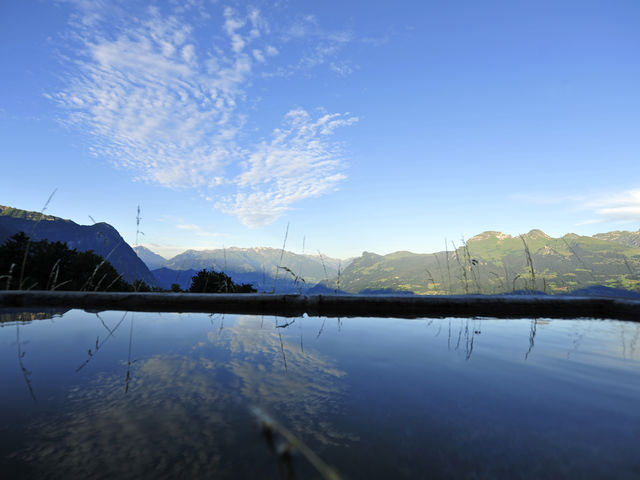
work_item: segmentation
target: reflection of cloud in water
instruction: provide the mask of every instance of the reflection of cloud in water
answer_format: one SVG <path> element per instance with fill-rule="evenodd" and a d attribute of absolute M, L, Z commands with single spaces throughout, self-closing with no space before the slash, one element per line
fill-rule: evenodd
<path fill-rule="evenodd" d="M 220 439 L 232 440 L 234 433 L 229 423 L 225 422 L 222 407 L 229 396 L 224 390 L 215 388 L 215 373 L 207 375 L 207 368 L 195 360 L 179 356 L 159 356 L 140 362 L 130 383 L 129 395 L 124 396 L 122 372 L 99 376 L 91 386 L 76 388 L 69 392 L 69 411 L 61 418 L 30 428 L 43 436 L 43 441 L 30 447 L 22 458 L 48 472 L 56 472 L 55 477 L 87 478 L 123 477 L 122 473 L 131 478 L 147 476 L 176 477 L 221 468 Z"/>
<path fill-rule="evenodd" d="M 223 347 L 230 352 L 229 365 L 233 374 L 241 383 L 238 387 L 243 396 L 250 404 L 263 406 L 297 433 L 306 436 L 310 436 L 323 443 L 338 444 L 343 443 L 344 435 L 335 430 L 328 422 L 323 421 L 327 412 L 337 412 L 343 403 L 343 384 L 338 380 L 346 374 L 334 366 L 327 360 L 308 350 L 303 352 L 298 344 L 287 342 L 285 336 L 281 345 L 279 332 L 271 325 L 261 322 L 260 318 L 247 316 L 239 318 L 234 327 L 227 327 L 221 335 L 211 331 L 208 336 L 212 344 Z M 286 359 L 287 367 L 285 371 L 283 355 Z"/>
<path fill-rule="evenodd" d="M 285 340 L 283 344 L 289 368 L 284 372 L 278 332 L 270 325 L 261 331 L 259 318 L 240 318 L 236 325 L 209 334 L 209 341 L 195 344 L 190 354 L 157 355 L 138 360 L 133 367 L 128 394 L 124 396 L 124 358 L 122 370 L 95 375 L 90 385 L 76 387 L 69 392 L 64 414 L 29 426 L 31 445 L 19 454 L 20 460 L 56 477 L 73 478 L 107 478 L 171 477 L 194 478 L 204 476 L 250 474 L 262 463 L 273 472 L 273 464 L 249 414 L 249 405 L 261 405 L 308 443 L 343 444 L 349 440 L 333 426 L 329 417 L 341 402 L 341 373 L 329 361 L 309 352 L 303 353 Z"/>

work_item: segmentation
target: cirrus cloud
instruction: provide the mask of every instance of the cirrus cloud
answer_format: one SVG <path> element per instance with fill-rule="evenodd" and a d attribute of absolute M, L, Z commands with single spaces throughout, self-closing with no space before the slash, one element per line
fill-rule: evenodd
<path fill-rule="evenodd" d="M 232 198 L 218 203 L 218 207 L 223 211 L 237 215 L 244 224 L 251 226 L 262 226 L 270 223 L 292 208 L 293 204 L 305 199 L 319 196 L 332 189 L 339 181 L 345 179 L 339 148 L 328 139 L 335 129 L 355 123 L 359 119 L 348 114 L 326 114 L 315 120 L 306 110 L 296 109 L 287 113 L 284 125 L 280 128 L 274 130 L 270 141 L 259 144 L 249 156 L 249 160 L 243 164 L 243 172 L 234 180 L 239 190 Z"/>
<path fill-rule="evenodd" d="M 595 210 L 593 212 L 603 220 L 625 223 L 636 223 L 640 222 L 640 189 L 633 189 L 589 201 L 588 205 Z"/>
<path fill-rule="evenodd" d="M 611 192 L 596 192 L 589 194 L 560 195 L 540 194 L 521 194 L 512 196 L 512 198 L 538 205 L 564 205 L 576 212 L 588 212 L 588 217 L 576 223 L 576 225 L 588 225 L 608 222 L 622 224 L 640 222 L 640 188 L 632 188 L 626 190 Z"/>
<path fill-rule="evenodd" d="M 331 137 L 337 128 L 354 124 L 358 118 L 349 114 L 320 114 L 315 117 L 304 109 L 285 106 L 282 125 L 274 129 L 269 140 L 248 141 L 242 133 L 252 112 L 243 105 L 253 81 L 269 69 L 277 72 L 278 49 L 270 35 L 271 25 L 258 9 L 250 9 L 243 13 L 226 6 L 214 14 L 200 10 L 200 22 L 184 14 L 185 6 L 167 12 L 153 6 L 133 15 L 103 3 L 90 3 L 78 0 L 67 39 L 71 46 L 63 88 L 47 96 L 62 108 L 65 123 L 88 134 L 91 152 L 98 157 L 108 159 L 117 167 L 130 170 L 140 179 L 172 188 L 195 188 L 215 191 L 216 207 L 224 212 L 235 215 L 247 226 L 256 227 L 268 224 L 292 208 L 296 202 L 330 192 L 345 176 L 345 164 L 340 147 Z M 201 28 L 211 18 L 219 23 L 215 35 L 204 43 Z"/>

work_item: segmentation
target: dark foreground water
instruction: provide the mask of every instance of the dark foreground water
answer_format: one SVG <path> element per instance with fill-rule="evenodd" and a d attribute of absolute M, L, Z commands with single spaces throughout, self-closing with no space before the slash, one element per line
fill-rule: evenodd
<path fill-rule="evenodd" d="M 193 314 L 185 315 L 70 311 L 61 317 L 25 322 L 5 321 L 0 329 L 0 476 L 7 479 L 168 478 L 322 478 L 333 469 L 343 478 L 640 478 L 640 324 L 612 321 L 449 319 L 438 320 L 283 318 Z"/>

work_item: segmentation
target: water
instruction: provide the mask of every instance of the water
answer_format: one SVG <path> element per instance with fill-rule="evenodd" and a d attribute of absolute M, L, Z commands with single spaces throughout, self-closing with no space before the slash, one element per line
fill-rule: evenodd
<path fill-rule="evenodd" d="M 0 331 L 0 466 L 3 478 L 322 478 L 323 472 L 312 465 L 304 447 L 286 449 L 286 431 L 343 478 L 640 478 L 640 343 L 640 323 L 591 320 L 541 320 L 443 319 L 439 320 L 284 318 L 223 315 L 104 312 L 99 315 L 74 310 L 50 319 L 4 322 Z"/>

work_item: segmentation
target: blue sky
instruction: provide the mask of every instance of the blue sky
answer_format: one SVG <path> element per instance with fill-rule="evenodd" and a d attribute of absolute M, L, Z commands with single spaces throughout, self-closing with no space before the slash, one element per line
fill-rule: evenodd
<path fill-rule="evenodd" d="M 537 227 L 556 237 L 569 232 L 589 234 L 617 229 L 638 230 L 640 216 L 640 1 L 600 1 L 232 2 L 200 0 L 173 2 L 4 0 L 0 5 L 0 204 L 38 211 L 56 188 L 47 212 L 85 224 L 102 220 L 115 226 L 132 245 L 135 241 L 137 205 L 142 211 L 140 243 L 168 257 L 188 248 L 280 246 L 289 223 L 288 249 L 341 257 L 355 256 L 366 250 L 383 254 L 399 250 L 429 252 L 444 249 L 445 238 L 457 242 L 488 229 L 516 235 Z"/>

